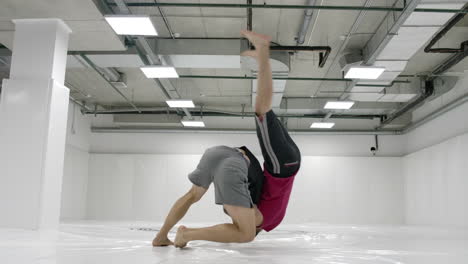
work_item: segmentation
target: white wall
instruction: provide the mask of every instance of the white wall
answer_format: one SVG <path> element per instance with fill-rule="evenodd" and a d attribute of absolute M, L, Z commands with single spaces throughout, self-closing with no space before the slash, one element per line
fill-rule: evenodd
<path fill-rule="evenodd" d="M 206 148 L 217 145 L 240 146 L 245 144 L 257 155 L 261 156 L 258 140 L 255 133 L 169 133 L 160 132 L 156 133 L 93 133 L 91 139 L 91 149 L 88 197 L 88 215 L 89 219 L 108 220 L 142 220 L 163 221 L 172 203 L 189 189 L 191 185 L 186 176 L 195 168 L 201 155 Z M 403 182 L 400 158 L 388 157 L 371 157 L 370 147 L 375 144 L 373 135 L 315 135 L 291 134 L 300 149 L 303 157 L 303 165 L 296 182 L 291 199 L 291 205 L 285 223 L 316 222 L 370 224 L 394 224 L 403 223 Z M 218 206 L 214 205 L 212 188 L 206 196 L 184 220 L 189 221 L 229 221 Z M 401 156 L 404 146 L 399 136 L 379 136 L 380 156 Z"/>
<path fill-rule="evenodd" d="M 67 136 L 67 140 L 62 188 L 61 215 L 61 219 L 86 219 L 86 206 L 88 182 L 88 168 L 91 130 L 90 127 L 90 121 L 88 117 L 81 114 L 78 106 L 71 102 L 70 103 L 68 115 Z"/>
<path fill-rule="evenodd" d="M 429 225 L 459 227 L 468 227 L 468 207 L 466 203 L 468 199 L 468 155 L 466 151 L 468 147 L 468 124 L 466 116 L 468 109 L 467 102 L 408 133 L 404 139 L 406 147 L 405 152 L 409 154 L 403 158 L 403 169 L 405 180 L 405 191 L 406 195 L 405 208 L 405 223 L 415 225 Z M 419 108 L 414 114 L 415 121 L 420 119 L 432 111 L 468 93 L 468 75 L 458 81 L 453 90 Z"/>
<path fill-rule="evenodd" d="M 466 151 L 468 148 L 468 134 L 464 134 L 406 156 L 403 161 L 404 167 L 403 166 L 405 181 L 406 203 L 406 223 L 416 225 L 429 225 L 459 227 L 468 227 L 468 155 Z"/>
<path fill-rule="evenodd" d="M 285 223 L 318 222 L 364 224 L 403 224 L 403 182 L 400 158 L 323 157 L 312 157 L 304 156 L 303 165 L 297 177 Z M 149 220 L 162 222 L 173 202 L 187 191 L 191 185 L 187 176 L 197 165 L 201 155 L 105 154 L 91 154 L 88 196 L 88 218 L 99 220 Z M 229 220 L 222 212 L 221 207 L 214 204 L 213 186 L 203 198 L 183 220 L 189 222 L 220 222 Z"/>

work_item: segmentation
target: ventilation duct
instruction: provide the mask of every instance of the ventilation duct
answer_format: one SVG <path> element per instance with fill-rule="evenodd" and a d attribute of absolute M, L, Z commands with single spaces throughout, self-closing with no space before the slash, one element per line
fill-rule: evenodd
<path fill-rule="evenodd" d="M 413 55 L 421 49 L 432 37 L 436 33 L 441 29 L 454 14 L 438 13 L 417 13 L 413 12 L 406 20 L 400 28 L 397 33 L 389 42 L 379 55 L 378 55 L 374 65 L 386 67 L 387 70 L 382 78 L 383 81 L 393 81 L 405 68 L 407 63 Z M 417 6 L 417 8 L 442 8 L 459 9 L 463 7 L 464 3 L 454 3 L 426 4 L 422 3 Z"/>
<path fill-rule="evenodd" d="M 87 52 L 86 56 L 95 63 L 98 67 L 103 68 L 113 67 L 130 68 L 138 68 L 145 65 L 141 59 L 137 54 L 88 54 Z M 69 55 L 67 57 L 67 68 L 86 68 L 86 63 L 79 59 L 79 56 Z"/>
<path fill-rule="evenodd" d="M 150 127 L 154 126 L 161 127 L 169 127 L 180 126 L 181 122 L 181 117 L 174 115 L 150 115 L 120 114 L 113 114 L 113 120 L 114 124 L 124 127 L 128 126 L 131 127 L 139 126 L 144 127 Z"/>
<path fill-rule="evenodd" d="M 214 69 L 218 68 L 231 69 L 237 69 L 241 68 L 241 56 L 237 55 L 188 55 L 169 55 L 163 56 L 164 60 L 171 62 L 171 65 L 177 68 L 203 68 Z"/>
<path fill-rule="evenodd" d="M 398 87 L 395 89 L 385 89 L 384 85 L 389 85 L 404 71 L 409 60 L 431 39 L 434 34 L 436 34 L 453 15 L 445 13 L 430 13 L 412 12 L 398 30 L 397 34 L 393 35 L 387 44 L 377 56 L 375 61 L 371 66 L 385 67 L 386 71 L 376 80 L 357 80 L 351 88 L 351 92 L 350 99 L 358 101 L 399 102 L 407 102 L 418 95 L 418 90 L 410 87 Z M 440 8 L 459 9 L 463 7 L 464 3 L 433 3 L 427 4 L 423 2 L 416 7 L 419 8 Z M 362 57 L 359 62 L 359 56 L 357 52 L 352 55 L 347 54 L 340 60 L 340 64 L 343 68 L 355 65 L 362 64 Z"/>
<path fill-rule="evenodd" d="M 421 84 L 419 80 L 414 80 L 410 83 L 397 83 L 390 87 L 370 86 L 372 87 L 362 86 L 356 86 L 353 88 L 354 92 L 350 94 L 349 99 L 356 101 L 367 102 L 385 102 L 402 103 L 407 102 L 411 100 L 417 96 Z M 370 85 L 374 82 L 368 82 L 369 83 Z"/>

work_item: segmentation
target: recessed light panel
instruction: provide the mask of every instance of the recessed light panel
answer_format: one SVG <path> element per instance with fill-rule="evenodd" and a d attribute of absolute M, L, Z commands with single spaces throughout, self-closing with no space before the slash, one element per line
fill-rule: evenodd
<path fill-rule="evenodd" d="M 105 17 L 105 19 L 113 29 L 118 35 L 138 35 L 153 36 L 157 36 L 158 34 L 151 20 L 148 16 L 119 15 L 110 15 Z"/>
<path fill-rule="evenodd" d="M 169 107 L 176 108 L 194 108 L 195 106 L 192 100 L 169 100 L 165 102 L 167 103 Z"/>
<path fill-rule="evenodd" d="M 378 79 L 381 74 L 385 71 L 385 68 L 377 67 L 351 67 L 346 73 L 345 78 L 350 79 Z"/>
<path fill-rule="evenodd" d="M 205 125 L 203 121 L 182 121 L 183 126 L 186 127 L 205 127 Z"/>
<path fill-rule="evenodd" d="M 174 67 L 160 66 L 146 66 L 140 68 L 147 78 L 177 78 L 179 77 Z"/>
<path fill-rule="evenodd" d="M 335 124 L 336 123 L 319 122 L 314 122 L 311 126 L 311 128 L 315 128 L 326 129 L 332 128 Z"/>
<path fill-rule="evenodd" d="M 354 104 L 354 102 L 350 101 L 328 101 L 324 108 L 327 109 L 350 109 Z"/>

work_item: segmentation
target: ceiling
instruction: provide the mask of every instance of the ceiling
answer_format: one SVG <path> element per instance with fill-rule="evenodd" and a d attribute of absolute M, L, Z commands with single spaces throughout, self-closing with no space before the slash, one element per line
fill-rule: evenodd
<path fill-rule="evenodd" d="M 2 0 L 0 7 L 0 43 L 8 48 L 12 48 L 14 29 L 11 19 L 57 17 L 63 19 L 73 31 L 69 44 L 69 51 L 99 52 L 122 51 L 126 49 L 122 37 L 117 36 L 103 18 L 102 10 L 98 8 L 93 0 L 42 0 L 38 1 L 18 0 Z M 342 71 L 338 61 L 345 52 L 362 49 L 373 36 L 385 16 L 385 12 L 365 12 L 355 33 L 347 36 L 360 11 L 324 10 L 315 10 L 312 23 L 306 34 L 304 46 L 330 46 L 332 50 L 324 67 L 318 67 L 318 53 L 301 51 L 290 54 L 289 77 L 342 78 Z M 191 38 L 240 38 L 239 31 L 247 26 L 247 9 L 229 8 L 161 7 L 172 30 L 180 39 Z M 193 100 L 198 107 L 203 106 L 204 111 L 213 110 L 233 113 L 252 112 L 252 80 L 179 78 L 169 80 L 171 88 L 182 98 Z M 323 107 L 327 100 L 339 100 L 349 83 L 340 81 L 294 81 L 288 80 L 284 93 L 280 113 L 295 115 L 307 114 L 318 116 L 327 114 Z M 96 104 L 100 110 L 132 109 L 128 103 L 91 67 L 69 67 L 66 73 L 66 84 L 71 90 L 71 96 L 91 108 Z M 279 45 L 296 46 L 295 39 L 304 17 L 302 9 L 253 9 L 253 30 L 272 36 L 273 42 Z M 382 102 L 376 101 L 357 102 L 351 110 L 334 111 L 331 120 L 336 123 L 335 129 L 348 130 L 367 130 L 376 128 L 381 120 L 375 116 L 392 114 L 407 102 Z M 142 108 L 166 108 L 165 97 L 160 86 L 153 80 L 147 79 L 137 67 L 115 67 L 117 71 L 126 74 L 128 87 L 119 90 L 136 105 Z M 421 48 L 409 61 L 401 75 L 412 75 L 427 74 L 450 55 L 425 53 Z M 254 123 L 250 118 L 234 117 L 210 117 L 205 114 L 204 119 L 208 129 L 254 129 Z M 252 74 L 244 68 L 221 68 L 177 68 L 178 75 L 242 76 Z M 440 41 L 436 47 L 457 47 L 468 35 L 468 15 Z M 171 36 L 157 7 L 130 7 L 131 13 L 150 15 L 159 33 L 158 38 L 170 38 Z M 319 121 L 323 118 L 306 118 L 290 117 L 285 119 L 290 130 L 307 130 L 312 121 Z M 317 0 L 316 4 L 329 5 L 364 6 L 365 0 L 348 1 L 342 0 Z M 253 4 L 274 4 L 303 5 L 308 1 L 300 0 L 272 0 L 262 1 L 254 0 Z M 468 68 L 468 60 L 466 59 L 449 70 L 453 73 L 464 73 Z M 174 0 L 170 3 L 223 3 L 215 0 Z M 396 0 L 372 0 L 372 6 L 392 6 Z M 414 89 L 413 84 L 401 84 L 394 89 Z M 406 77 L 397 79 L 418 83 L 418 79 Z M 126 3 L 139 2 L 154 2 L 151 0 L 126 0 Z M 342 115 L 362 115 L 356 118 L 338 118 Z M 230 0 L 229 3 L 245 4 L 245 0 Z M 108 121 L 105 126 L 117 127 L 121 126 Z M 213 46 L 213 54 L 222 47 Z M 466 1 L 454 0 L 446 3 L 458 3 Z M 158 123 L 147 126 L 158 127 Z M 401 127 L 412 119 L 407 119 Z M 422 1 L 428 4 L 435 1 Z M 110 121 L 113 116 L 106 116 Z M 102 126 L 96 121 L 95 126 Z"/>

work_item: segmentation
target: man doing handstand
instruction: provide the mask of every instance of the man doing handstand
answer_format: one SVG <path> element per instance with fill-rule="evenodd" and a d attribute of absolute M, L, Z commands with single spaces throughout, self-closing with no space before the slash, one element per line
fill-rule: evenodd
<path fill-rule="evenodd" d="M 257 159 L 246 147 L 236 148 L 221 146 L 210 148 L 205 151 L 195 171 L 190 174 L 189 178 L 193 185 L 190 190 L 173 205 L 161 229 L 153 241 L 153 246 L 161 246 L 174 245 L 181 248 L 186 246 L 189 241 L 202 240 L 227 243 L 243 243 L 252 241 L 261 230 L 270 231 L 280 224 L 285 214 L 295 176 L 299 170 L 301 158 L 299 150 L 282 124 L 271 109 L 273 93 L 269 46 L 272 39 L 268 36 L 242 30 L 241 34 L 247 38 L 254 46 L 255 50 L 246 51 L 241 55 L 254 57 L 257 61 L 259 66 L 258 75 L 258 92 L 255 105 L 257 135 L 259 140 L 265 162 L 263 173 Z M 168 239 L 167 235 L 171 229 L 186 213 L 192 204 L 200 200 L 209 187 L 213 182 L 215 189 L 215 203 L 223 205 L 224 210 L 232 219 L 232 223 L 221 224 L 203 228 L 190 228 L 179 226 L 174 243 Z"/>

